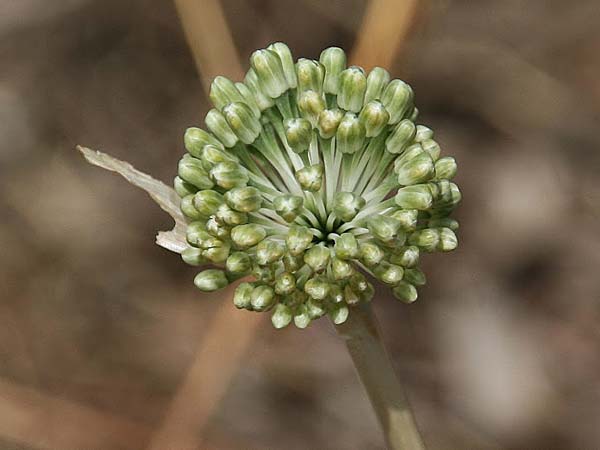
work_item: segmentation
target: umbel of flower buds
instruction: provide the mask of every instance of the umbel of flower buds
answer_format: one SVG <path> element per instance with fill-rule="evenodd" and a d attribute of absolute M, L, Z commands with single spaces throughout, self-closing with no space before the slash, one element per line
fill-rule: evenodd
<path fill-rule="evenodd" d="M 451 181 L 457 170 L 456 160 L 443 155 L 431 129 L 416 122 L 418 115 L 412 88 L 379 66 L 368 72 L 357 66 L 348 67 L 344 50 L 334 47 L 322 51 L 319 61 L 301 58 L 295 64 L 288 46 L 279 42 L 251 54 L 250 67 L 243 81 L 235 82 L 218 75 L 211 85 L 210 98 L 214 106 L 205 117 L 205 128 L 188 128 L 183 139 L 187 153 L 180 160 L 174 186 L 181 199 L 181 209 L 188 221 L 187 236 L 188 247 L 182 253 L 183 260 L 192 266 L 204 266 L 193 281 L 202 292 L 216 291 L 244 277 L 233 293 L 234 306 L 251 311 L 271 311 L 273 325 L 279 329 L 293 323 L 302 329 L 321 316 L 328 315 L 337 324 L 344 322 L 355 305 L 372 300 L 374 289 L 369 279 L 378 279 L 400 302 L 411 303 L 417 299 L 417 288 L 425 283 L 425 275 L 418 267 L 422 253 L 456 249 L 458 223 L 449 216 L 462 198 L 458 187 Z"/>

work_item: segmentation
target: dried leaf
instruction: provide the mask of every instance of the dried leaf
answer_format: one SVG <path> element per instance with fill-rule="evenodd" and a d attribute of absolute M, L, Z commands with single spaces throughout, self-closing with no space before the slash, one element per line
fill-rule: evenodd
<path fill-rule="evenodd" d="M 185 234 L 187 223 L 180 209 L 180 199 L 174 189 L 144 173 L 136 169 L 130 164 L 115 158 L 99 151 L 95 151 L 85 147 L 77 146 L 77 148 L 89 163 L 121 175 L 130 183 L 146 191 L 155 202 L 166 212 L 172 217 L 175 222 L 175 226 L 172 230 L 159 232 L 156 239 L 156 243 L 160 246 L 176 253 L 181 253 L 188 245 L 186 241 Z"/>

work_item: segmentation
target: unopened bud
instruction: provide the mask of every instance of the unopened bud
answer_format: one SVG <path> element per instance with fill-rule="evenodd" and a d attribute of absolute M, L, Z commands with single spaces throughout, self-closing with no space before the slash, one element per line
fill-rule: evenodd
<path fill-rule="evenodd" d="M 357 113 L 362 109 L 367 82 L 365 74 L 362 68 L 355 66 L 353 66 L 343 71 L 342 71 L 339 77 L 339 91 L 337 97 L 337 103 L 339 107 L 345 110 Z"/>
<path fill-rule="evenodd" d="M 307 150 L 312 139 L 312 128 L 311 124 L 308 120 L 300 118 L 286 120 L 284 123 L 286 138 L 289 145 L 295 153 L 301 153 Z"/>
<path fill-rule="evenodd" d="M 424 273 L 420 269 L 416 268 L 410 268 L 405 270 L 404 277 L 405 281 L 412 284 L 416 286 L 422 286 L 426 284 L 426 277 Z"/>
<path fill-rule="evenodd" d="M 193 198 L 193 204 L 197 211 L 201 214 L 208 217 L 209 216 L 215 214 L 218 208 L 224 201 L 223 196 L 219 193 L 213 190 L 203 190 L 196 193 Z"/>
<path fill-rule="evenodd" d="M 378 279 L 384 283 L 392 285 L 396 285 L 403 278 L 404 274 L 404 270 L 401 266 L 393 264 L 383 261 L 378 265 L 374 268 L 373 273 Z"/>
<path fill-rule="evenodd" d="M 178 168 L 178 176 L 184 181 L 197 188 L 196 191 L 199 189 L 211 189 L 214 185 L 213 181 L 209 177 L 209 175 L 203 166 L 201 161 L 195 158 L 189 157 L 187 158 L 183 158 L 179 161 Z"/>
<path fill-rule="evenodd" d="M 334 246 L 334 250 L 337 257 L 344 260 L 349 259 L 353 259 L 359 256 L 359 247 L 358 242 L 355 236 L 351 233 L 343 233 L 336 241 Z"/>
<path fill-rule="evenodd" d="M 411 210 L 399 209 L 389 216 L 400 222 L 400 227 L 403 231 L 407 232 L 411 232 L 415 230 L 417 226 L 418 210 Z"/>
<path fill-rule="evenodd" d="M 363 263 L 368 266 L 374 266 L 378 264 L 382 261 L 385 256 L 384 251 L 377 245 L 371 242 L 364 242 L 359 245 L 360 254 L 360 258 Z"/>
<path fill-rule="evenodd" d="M 296 70 L 298 85 L 297 87 L 299 96 L 303 92 L 311 90 L 321 94 L 323 91 L 323 84 L 325 72 L 323 65 L 316 61 L 304 58 L 300 58 L 296 64 Z"/>
<path fill-rule="evenodd" d="M 381 101 L 390 115 L 389 124 L 393 124 L 397 123 L 401 120 L 408 114 L 412 112 L 414 95 L 412 88 L 402 80 L 394 79 L 386 87 L 381 97 Z"/>
<path fill-rule="evenodd" d="M 205 218 L 195 207 L 193 201 L 196 195 L 189 195 L 181 199 L 180 208 L 183 214 L 188 218 L 192 220 L 199 220 Z"/>
<path fill-rule="evenodd" d="M 317 300 L 324 300 L 328 296 L 330 289 L 330 285 L 324 277 L 317 276 L 309 279 L 304 286 L 304 290 L 307 295 L 311 298 Z"/>
<path fill-rule="evenodd" d="M 260 123 L 248 105 L 241 102 L 235 102 L 229 104 L 223 108 L 222 112 L 230 128 L 241 141 L 246 144 L 250 144 L 254 142 L 259 135 L 262 128 Z"/>
<path fill-rule="evenodd" d="M 351 192 L 337 192 L 334 197 L 333 206 L 333 211 L 338 218 L 345 222 L 351 221 L 361 209 L 365 206 L 366 202 L 363 198 L 358 195 Z"/>
<path fill-rule="evenodd" d="M 343 280 L 348 278 L 352 276 L 354 272 L 353 266 L 348 262 L 344 260 L 338 258 L 334 258 L 331 264 L 331 269 L 333 276 L 336 280 Z"/>
<path fill-rule="evenodd" d="M 230 148 L 234 146 L 238 142 L 238 138 L 230 127 L 222 113 L 216 109 L 211 109 L 207 114 L 205 118 L 205 123 L 207 127 L 222 143 L 225 147 Z"/>
<path fill-rule="evenodd" d="M 194 247 L 187 247 L 181 254 L 183 261 L 188 264 L 193 266 L 197 266 L 206 263 L 206 259 L 202 255 L 202 250 L 198 248 Z"/>
<path fill-rule="evenodd" d="M 234 155 L 228 151 L 210 144 L 205 146 L 200 153 L 200 159 L 203 163 L 205 169 L 209 171 L 216 165 L 222 162 L 239 162 L 238 158 Z"/>
<path fill-rule="evenodd" d="M 290 295 L 295 291 L 296 287 L 296 280 L 293 274 L 289 272 L 284 272 L 277 277 L 275 281 L 274 289 L 276 294 L 281 295 Z"/>
<path fill-rule="evenodd" d="M 173 183 L 174 189 L 179 196 L 182 197 L 195 194 L 198 190 L 198 188 L 191 184 L 185 181 L 178 176 L 176 176 Z"/>
<path fill-rule="evenodd" d="M 203 147 L 207 145 L 213 145 L 220 148 L 224 148 L 222 143 L 214 136 L 203 129 L 193 127 L 187 129 L 184 135 L 184 144 L 187 151 L 194 156 L 198 158 L 200 157 Z"/>
<path fill-rule="evenodd" d="M 186 231 L 186 239 L 189 244 L 194 246 L 199 247 L 201 242 L 206 239 L 210 238 L 212 236 L 205 230 L 205 221 L 195 221 L 188 224 Z"/>
<path fill-rule="evenodd" d="M 452 157 L 445 157 L 436 161 L 435 166 L 435 175 L 437 179 L 445 179 L 449 180 L 453 178 L 456 174 L 457 170 L 457 165 L 455 159 Z"/>
<path fill-rule="evenodd" d="M 400 229 L 400 222 L 392 218 L 382 215 L 377 215 L 370 217 L 367 221 L 367 227 L 375 238 L 386 244 L 393 244 L 391 243 L 402 245 L 405 239 L 405 234 Z"/>
<path fill-rule="evenodd" d="M 238 163 L 229 161 L 218 164 L 211 169 L 210 174 L 213 181 L 220 187 L 227 190 L 244 186 L 248 183 L 249 177 L 246 169 Z"/>
<path fill-rule="evenodd" d="M 414 246 L 407 246 L 401 248 L 391 255 L 390 262 L 407 268 L 411 268 L 415 267 L 418 263 L 420 254 L 418 247 Z"/>
<path fill-rule="evenodd" d="M 240 212 L 232 209 L 226 204 L 221 204 L 218 208 L 216 212 L 216 217 L 223 223 L 230 226 L 236 226 L 246 224 L 248 221 L 248 217 L 246 213 Z"/>
<path fill-rule="evenodd" d="M 431 139 L 426 139 L 420 143 L 423 149 L 430 155 L 433 160 L 433 161 L 437 161 L 441 153 L 441 149 L 438 143 L 435 141 Z"/>
<path fill-rule="evenodd" d="M 256 252 L 256 262 L 260 265 L 268 265 L 272 263 L 281 259 L 285 251 L 285 246 L 280 242 L 273 239 L 265 239 L 257 245 Z"/>
<path fill-rule="evenodd" d="M 429 128 L 423 125 L 417 125 L 416 128 L 416 133 L 414 139 L 415 142 L 420 143 L 428 139 L 432 139 L 434 135 L 433 131 Z"/>
<path fill-rule="evenodd" d="M 259 83 L 259 81 L 255 71 L 251 67 L 246 74 L 244 81 L 244 83 L 252 93 L 260 110 L 262 111 L 269 108 L 274 105 L 273 99 L 264 93 Z"/>
<path fill-rule="evenodd" d="M 389 114 L 382 104 L 378 101 L 374 100 L 366 104 L 359 114 L 359 118 L 365 129 L 366 133 L 366 137 L 374 137 L 379 135 L 387 125 L 389 120 Z"/>
<path fill-rule="evenodd" d="M 393 154 L 398 154 L 403 152 L 412 141 L 415 135 L 416 128 L 413 122 L 407 119 L 406 119 L 399 122 L 395 127 L 390 135 L 386 138 L 386 147 L 387 151 Z"/>
<path fill-rule="evenodd" d="M 432 252 L 436 250 L 439 244 L 440 240 L 440 234 L 438 229 L 422 229 L 414 232 L 410 235 L 408 240 L 409 244 L 414 245 L 428 252 Z"/>
<path fill-rule="evenodd" d="M 244 98 L 234 83 L 224 76 L 218 76 L 211 82 L 209 97 L 214 106 L 219 110 L 221 110 L 230 103 L 237 102 L 245 102 Z"/>
<path fill-rule="evenodd" d="M 251 298 L 251 305 L 253 310 L 262 312 L 268 310 L 275 304 L 276 300 L 275 294 L 272 288 L 264 285 L 261 285 L 254 288 L 250 296 Z"/>
<path fill-rule="evenodd" d="M 325 110 L 326 105 L 322 94 L 312 90 L 307 90 L 299 95 L 298 102 L 298 108 L 303 118 L 309 121 L 311 125 L 316 125 L 320 113 Z"/>
<path fill-rule="evenodd" d="M 287 91 L 289 87 L 284 72 L 282 62 L 277 53 L 270 50 L 263 49 L 255 51 L 250 58 L 250 63 L 257 76 L 263 92 L 272 98 L 277 98 Z"/>
<path fill-rule="evenodd" d="M 291 255 L 299 255 L 307 249 L 311 243 L 314 237 L 311 231 L 307 227 L 303 226 L 295 225 L 291 225 L 289 229 L 288 234 L 286 238 L 286 245 Z"/>
<path fill-rule="evenodd" d="M 326 269 L 330 259 L 330 249 L 324 245 L 320 244 L 314 246 L 307 250 L 304 256 L 304 262 L 316 272 L 321 272 Z"/>
<path fill-rule="evenodd" d="M 225 239 L 229 237 L 230 232 L 230 228 L 214 216 L 211 216 L 206 223 L 206 231 L 213 236 L 219 239 Z"/>
<path fill-rule="evenodd" d="M 231 273 L 237 275 L 247 274 L 251 271 L 252 267 L 252 262 L 250 257 L 247 253 L 238 251 L 230 254 L 226 261 L 226 270 Z"/>
<path fill-rule="evenodd" d="M 285 194 L 277 197 L 273 200 L 273 206 L 278 215 L 284 219 L 287 223 L 293 222 L 300 213 L 301 213 L 304 201 L 303 197 L 289 194 Z"/>
<path fill-rule="evenodd" d="M 388 71 L 380 67 L 376 67 L 372 69 L 367 78 L 367 86 L 364 100 L 365 104 L 373 100 L 379 100 L 383 91 L 389 82 L 390 78 Z"/>
<path fill-rule="evenodd" d="M 404 303 L 411 303 L 417 300 L 418 295 L 415 286 L 409 283 L 404 281 L 400 281 L 393 289 L 393 293 L 396 298 Z"/>
<path fill-rule="evenodd" d="M 261 111 L 257 102 L 256 98 L 248 86 L 241 82 L 236 82 L 235 85 L 238 90 L 243 98 L 243 102 L 247 104 L 251 109 L 253 113 L 256 118 L 260 118 Z"/>
<path fill-rule="evenodd" d="M 319 191 L 322 185 L 323 177 L 323 164 L 315 164 L 296 171 L 295 176 L 300 185 L 302 189 L 308 191 L 315 192 Z"/>
<path fill-rule="evenodd" d="M 254 284 L 247 282 L 241 282 L 237 287 L 234 292 L 233 298 L 233 302 L 235 306 L 239 309 L 251 309 L 251 295 L 254 288 Z"/>
<path fill-rule="evenodd" d="M 398 157 L 394 165 L 394 170 L 398 176 L 398 182 L 400 185 L 407 186 L 422 183 L 431 179 L 434 175 L 434 164 L 430 155 L 421 148 L 419 144 L 415 144 L 415 151 L 407 150 L 405 153 Z"/>
<path fill-rule="evenodd" d="M 262 195 L 260 191 L 253 187 L 244 186 L 244 187 L 235 188 L 225 193 L 224 198 L 228 206 L 237 211 L 242 212 L 253 212 L 259 210 L 262 205 Z"/>
<path fill-rule="evenodd" d="M 207 269 L 197 274 L 194 279 L 194 283 L 199 290 L 206 292 L 212 292 L 226 287 L 229 283 L 224 271 L 216 269 Z"/>
<path fill-rule="evenodd" d="M 342 111 L 338 109 L 332 110 L 324 110 L 319 114 L 317 122 L 317 127 L 318 127 L 320 136 L 324 139 L 329 139 L 335 136 L 338 127 L 344 115 Z"/>
<path fill-rule="evenodd" d="M 266 232 L 264 228 L 257 224 L 246 224 L 234 227 L 231 232 L 231 238 L 234 244 L 239 248 L 245 249 L 246 248 L 252 247 L 262 241 L 266 236 Z"/>
<path fill-rule="evenodd" d="M 399 189 L 395 197 L 395 202 L 400 208 L 407 209 L 426 210 L 431 207 L 433 200 L 432 194 L 427 185 L 414 185 L 408 186 Z"/>
<path fill-rule="evenodd" d="M 329 311 L 329 316 L 334 324 L 338 325 L 344 323 L 347 319 L 349 315 L 349 308 L 345 305 L 336 305 Z"/>
<path fill-rule="evenodd" d="M 282 303 L 280 303 L 275 306 L 273 313 L 271 317 L 271 321 L 273 325 L 276 329 L 281 329 L 287 326 L 291 323 L 293 317 L 292 310 L 290 307 Z"/>
<path fill-rule="evenodd" d="M 323 85 L 323 89 L 325 93 L 337 95 L 339 91 L 340 79 L 340 74 L 346 67 L 346 54 L 341 48 L 335 47 L 330 47 L 322 51 L 319 60 L 325 69 L 325 73 Z"/>
<path fill-rule="evenodd" d="M 344 116 L 339 125 L 336 134 L 336 150 L 346 154 L 352 154 L 361 149 L 364 143 L 366 135 L 366 132 L 364 127 L 356 115 L 352 113 L 348 112 Z"/>
<path fill-rule="evenodd" d="M 296 88 L 297 84 L 297 75 L 296 77 L 295 67 L 290 49 L 287 45 L 281 42 L 277 42 L 268 46 L 268 50 L 272 50 L 279 56 L 282 66 L 285 77 L 289 88 Z"/>

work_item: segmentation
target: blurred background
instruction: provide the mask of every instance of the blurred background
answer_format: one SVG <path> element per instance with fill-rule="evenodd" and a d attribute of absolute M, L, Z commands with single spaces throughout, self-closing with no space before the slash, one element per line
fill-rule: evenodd
<path fill-rule="evenodd" d="M 238 324 L 245 319 L 223 295 L 201 296 L 192 283 L 195 270 L 153 242 L 157 230 L 171 228 L 171 220 L 143 193 L 114 175 L 88 165 L 74 149 L 77 143 L 107 152 L 170 184 L 175 173 L 185 127 L 201 124 L 209 107 L 173 3 L 167 0 L 0 0 L 0 449 L 146 449 L 164 425 L 172 401 L 207 339 L 205 333 L 217 311 L 226 304 Z M 600 4 L 595 0 L 430 1 L 418 2 L 408 33 L 389 70 L 414 86 L 421 122 L 433 128 L 445 154 L 457 157 L 463 201 L 458 211 L 461 245 L 457 251 L 427 259 L 425 266 L 429 281 L 415 305 L 400 305 L 383 288 L 374 304 L 388 348 L 404 384 L 429 449 L 600 449 L 600 126 Z M 266 316 L 255 332 L 241 332 L 239 325 L 221 327 L 217 341 L 249 340 L 241 356 L 232 361 L 231 377 L 219 377 L 220 351 L 203 355 L 200 368 L 206 388 L 224 393 L 197 426 L 197 449 L 383 449 L 382 436 L 342 343 L 325 319 L 304 330 L 273 330 Z M 322 49 L 333 44 L 352 51 L 368 1 L 271 0 L 221 1 L 223 10 L 245 70 L 249 53 L 279 39 L 289 44 L 295 56 L 317 58 Z M 389 2 L 390 17 L 407 5 L 405 1 Z"/>

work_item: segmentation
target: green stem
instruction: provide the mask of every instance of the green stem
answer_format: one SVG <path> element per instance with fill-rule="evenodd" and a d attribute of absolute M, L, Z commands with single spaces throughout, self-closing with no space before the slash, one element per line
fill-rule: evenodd
<path fill-rule="evenodd" d="M 394 371 L 392 363 L 383 345 L 377 321 L 369 303 L 352 308 L 348 319 L 343 324 L 335 326 L 336 330 L 345 343 L 359 377 L 367 393 L 372 406 L 382 428 L 388 449 L 393 450 L 424 450 L 425 447 L 416 425 L 411 409 L 399 380 Z"/>

